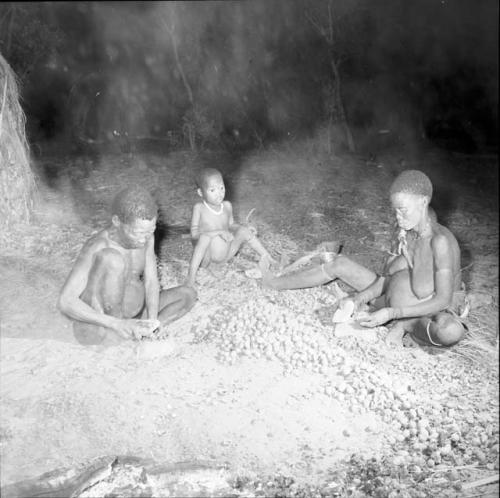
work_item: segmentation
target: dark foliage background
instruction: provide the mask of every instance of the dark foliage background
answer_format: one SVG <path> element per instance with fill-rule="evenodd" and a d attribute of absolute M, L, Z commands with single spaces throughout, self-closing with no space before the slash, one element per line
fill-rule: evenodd
<path fill-rule="evenodd" d="M 331 116 L 340 116 L 331 103 L 332 88 L 341 83 L 342 101 L 359 149 L 381 130 L 389 130 L 393 139 L 406 142 L 430 138 L 452 148 L 475 152 L 497 144 L 498 120 L 498 3 L 494 0 L 470 1 L 422 0 L 411 2 L 396 0 L 340 0 L 320 2 L 310 0 L 246 1 L 242 2 L 75 2 L 5 3 L 0 6 L 0 50 L 20 77 L 31 141 L 59 138 L 104 141 L 122 137 L 147 137 L 200 146 L 223 145 L 249 147 L 293 134 L 311 133 Z M 332 73 L 332 60 L 339 68 L 338 78 Z"/>

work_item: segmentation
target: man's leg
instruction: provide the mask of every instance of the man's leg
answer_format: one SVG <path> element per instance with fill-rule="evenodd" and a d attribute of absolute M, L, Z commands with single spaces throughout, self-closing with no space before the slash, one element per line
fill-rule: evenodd
<path fill-rule="evenodd" d="M 336 279 L 340 279 L 357 291 L 363 290 L 369 286 L 378 278 L 377 274 L 363 266 L 342 255 L 338 255 L 330 262 L 310 267 L 300 271 L 286 275 L 278 276 L 273 276 L 266 267 L 265 264 L 261 265 L 264 286 L 279 290 L 288 289 L 299 289 L 318 286 L 325 284 Z"/>
<path fill-rule="evenodd" d="M 159 307 L 159 314 L 158 318 L 163 325 L 170 323 L 184 316 L 187 312 L 191 310 L 195 303 L 197 298 L 197 293 L 192 287 L 184 286 L 177 286 L 177 287 L 166 289 L 160 292 Z"/>
<path fill-rule="evenodd" d="M 89 273 L 88 285 L 82 294 L 82 300 L 98 312 L 120 318 L 124 315 L 122 306 L 125 289 L 125 261 L 119 252 L 113 249 L 104 249 L 96 254 L 95 261 Z M 82 322 L 74 321 L 74 334 L 77 341 L 85 345 L 96 344 L 115 344 L 123 340 L 117 333 L 110 329 Z"/>

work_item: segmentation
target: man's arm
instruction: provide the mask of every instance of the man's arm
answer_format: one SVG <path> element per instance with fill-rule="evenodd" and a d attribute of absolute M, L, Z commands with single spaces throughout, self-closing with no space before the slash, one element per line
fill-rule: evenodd
<path fill-rule="evenodd" d="M 116 330 L 117 323 L 117 319 L 112 316 L 106 315 L 95 310 L 80 298 L 87 285 L 89 274 L 93 264 L 95 255 L 102 247 L 102 243 L 91 238 L 83 247 L 60 293 L 57 305 L 60 311 L 73 319 L 99 326 L 102 326 Z"/>
<path fill-rule="evenodd" d="M 151 237 L 148 242 L 145 249 L 145 265 L 144 274 L 145 296 L 145 303 L 148 319 L 152 319 L 156 320 L 158 318 L 159 296 L 160 289 L 157 271 L 156 258 L 154 251 L 154 237 Z"/>

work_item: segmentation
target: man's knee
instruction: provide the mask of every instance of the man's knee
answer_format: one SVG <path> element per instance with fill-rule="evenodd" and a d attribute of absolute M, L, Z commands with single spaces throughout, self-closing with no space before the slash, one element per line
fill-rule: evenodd
<path fill-rule="evenodd" d="M 448 313 L 440 313 L 436 318 L 435 322 L 436 338 L 439 343 L 444 346 L 452 346 L 462 340 L 465 334 L 465 328 L 459 319 Z"/>
<path fill-rule="evenodd" d="M 120 252 L 114 249 L 110 248 L 106 248 L 98 252 L 96 256 L 96 262 L 99 266 L 107 271 L 110 271 L 119 273 L 124 271 L 126 267 L 126 263 L 125 260 Z"/>

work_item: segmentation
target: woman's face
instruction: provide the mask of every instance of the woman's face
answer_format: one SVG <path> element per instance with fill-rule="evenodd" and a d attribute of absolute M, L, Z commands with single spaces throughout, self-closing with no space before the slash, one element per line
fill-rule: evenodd
<path fill-rule="evenodd" d="M 425 212 L 425 208 L 428 204 L 428 198 L 425 196 L 407 193 L 396 193 L 391 196 L 391 203 L 396 215 L 397 222 L 399 227 L 407 231 L 416 227 L 421 221 Z"/>

